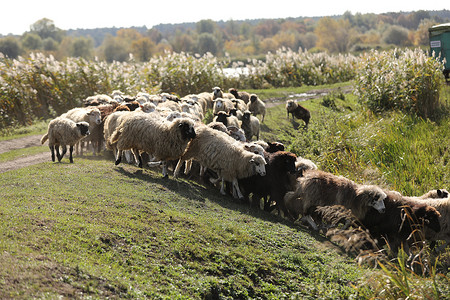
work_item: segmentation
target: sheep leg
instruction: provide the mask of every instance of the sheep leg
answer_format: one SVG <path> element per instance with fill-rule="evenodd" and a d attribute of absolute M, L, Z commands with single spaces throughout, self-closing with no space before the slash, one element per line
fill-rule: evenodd
<path fill-rule="evenodd" d="M 226 195 L 225 188 L 225 181 L 222 177 L 220 192 L 222 195 Z"/>
<path fill-rule="evenodd" d="M 190 173 L 191 169 L 192 169 L 193 159 L 189 159 L 191 160 L 186 161 L 184 174 L 186 175 Z"/>
<path fill-rule="evenodd" d="M 139 150 L 135 148 L 134 148 L 131 150 L 134 156 L 135 160 L 135 161 L 141 169 L 143 166 L 142 159 L 139 153 Z"/>
<path fill-rule="evenodd" d="M 60 163 L 63 157 L 67 151 L 67 147 L 65 145 L 63 146 L 62 147 L 62 151 L 61 155 L 58 155 L 58 160 Z"/>
<path fill-rule="evenodd" d="M 162 163 L 163 171 L 162 169 L 163 178 L 168 178 L 168 174 L 167 165 L 166 161 L 163 161 Z"/>
<path fill-rule="evenodd" d="M 234 198 L 236 198 L 243 199 L 244 197 L 240 190 L 238 183 L 238 181 L 235 177 L 232 182 L 233 190 L 233 194 Z M 237 197 L 234 196 L 236 196 L 235 193 L 237 194 Z"/>
<path fill-rule="evenodd" d="M 175 168 L 173 175 L 174 178 L 178 178 L 179 173 L 182 166 L 184 162 L 184 160 L 180 159 L 179 159 Z M 187 161 L 186 164 L 187 166 Z"/>
<path fill-rule="evenodd" d="M 301 218 L 301 221 L 306 221 L 314 231 L 318 231 L 319 229 L 318 227 L 310 215 L 306 215 Z"/>
<path fill-rule="evenodd" d="M 70 163 L 73 163 L 73 150 L 74 146 L 70 145 L 72 146 L 69 146 L 69 157 Z"/>
<path fill-rule="evenodd" d="M 119 165 L 121 162 L 123 150 L 118 150 L 115 162 L 115 165 Z"/>
<path fill-rule="evenodd" d="M 55 162 L 55 148 L 54 150 L 55 146 L 49 146 L 51 153 L 51 157 L 53 162 Z"/>

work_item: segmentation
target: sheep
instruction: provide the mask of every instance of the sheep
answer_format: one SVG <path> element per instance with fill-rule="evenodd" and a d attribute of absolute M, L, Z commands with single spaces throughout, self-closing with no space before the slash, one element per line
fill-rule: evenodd
<path fill-rule="evenodd" d="M 248 103 L 250 98 L 250 94 L 248 92 L 242 91 L 238 91 L 238 90 L 234 88 L 230 88 L 229 91 L 236 99 L 240 99 L 244 101 L 245 105 L 246 104 Z"/>
<path fill-rule="evenodd" d="M 240 146 L 231 137 L 224 133 L 213 129 L 204 125 L 196 127 L 197 136 L 189 145 L 186 151 L 182 156 L 174 174 L 178 174 L 181 167 L 182 161 L 187 161 L 193 159 L 199 162 L 202 166 L 210 169 L 216 172 L 222 180 L 220 192 L 225 195 L 224 181 L 231 182 L 233 187 L 233 196 L 241 199 L 243 196 L 238 185 L 238 179 L 248 177 L 258 173 L 263 176 L 266 174 L 265 167 L 266 163 L 263 157 L 245 150 Z"/>
<path fill-rule="evenodd" d="M 186 118 L 178 118 L 171 122 L 158 117 L 149 116 L 148 114 L 136 113 L 132 118 L 128 118 L 123 121 L 110 137 L 111 143 L 117 143 L 118 154 L 117 155 L 115 165 L 120 164 L 122 151 L 131 149 L 140 167 L 142 167 L 142 159 L 139 154 L 140 150 L 154 156 L 156 160 L 162 161 L 163 171 L 163 177 L 168 177 L 166 161 L 178 159 L 184 153 L 189 142 L 196 137 L 193 120 Z"/>
<path fill-rule="evenodd" d="M 233 99 L 231 100 L 233 103 L 234 107 L 237 111 L 242 113 L 246 111 L 247 109 L 247 105 L 243 100 L 237 99 Z"/>
<path fill-rule="evenodd" d="M 316 164 L 310 160 L 299 156 L 298 155 L 295 165 L 296 171 L 297 169 L 298 176 L 302 176 L 303 172 L 307 171 L 308 170 L 317 170 L 318 168 Z"/>
<path fill-rule="evenodd" d="M 237 128 L 240 128 L 239 120 L 236 117 L 224 112 L 225 111 L 219 111 L 218 113 L 214 114 L 216 116 L 213 118 L 213 122 L 220 122 L 224 124 L 225 126 L 230 127 L 228 126 L 233 126 Z"/>
<path fill-rule="evenodd" d="M 258 140 L 253 143 L 256 143 L 262 146 L 266 152 L 273 153 L 279 151 L 285 151 L 285 148 L 283 144 L 279 142 L 267 142 L 260 140 Z"/>
<path fill-rule="evenodd" d="M 211 103 L 211 109 L 212 107 L 212 97 L 207 98 L 199 95 L 194 94 L 190 94 L 180 98 L 181 102 L 187 102 L 191 104 L 195 104 L 194 103 L 200 106 L 202 114 L 206 113 L 207 109 L 209 108 L 209 104 L 207 99 L 211 99 L 210 101 Z M 208 92 L 207 94 L 210 96 Z"/>
<path fill-rule="evenodd" d="M 130 116 L 131 112 L 129 111 L 116 111 L 118 112 L 114 112 L 105 119 L 104 124 L 104 128 L 103 133 L 105 141 L 106 147 L 109 150 L 113 150 L 114 157 L 116 157 L 117 153 L 117 149 L 115 145 L 111 143 L 110 138 L 113 133 L 120 124 L 126 117 Z"/>
<path fill-rule="evenodd" d="M 318 170 L 310 170 L 302 174 L 305 176 L 297 178 L 297 182 L 295 191 L 286 193 L 284 200 L 284 204 L 291 219 L 296 221 L 301 213 L 303 220 L 307 221 L 312 228 L 317 231 L 318 228 L 311 216 L 317 206 L 342 205 L 352 210 L 352 213 L 359 219 L 364 217 L 371 206 L 382 214 L 386 210 L 383 201 L 386 197 L 386 193 L 376 186 L 368 185 L 360 185 L 344 177 L 325 172 Z"/>
<path fill-rule="evenodd" d="M 260 198 L 264 198 L 264 210 L 271 210 L 270 203 L 271 202 L 275 202 L 284 213 L 286 211 L 282 201 L 285 193 L 293 188 L 290 184 L 289 176 L 295 172 L 295 165 L 296 157 L 293 153 L 282 151 L 272 153 L 265 152 L 264 157 L 267 163 L 265 176 L 255 175 L 245 178 L 239 180 L 239 185 L 246 200 L 248 201 L 248 195 L 252 192 L 253 196 L 251 202 L 253 206 L 260 207 Z M 267 196 L 270 196 L 270 202 L 267 201 Z"/>
<path fill-rule="evenodd" d="M 266 110 L 265 103 L 258 98 L 257 95 L 253 94 L 251 94 L 249 103 L 247 103 L 247 108 L 254 116 L 261 115 L 262 115 L 261 123 L 262 122 L 264 122 L 264 118 L 266 113 Z"/>
<path fill-rule="evenodd" d="M 235 126 L 227 126 L 227 128 L 229 135 L 233 138 L 238 141 L 245 142 L 246 142 L 245 133 L 242 129 Z"/>
<path fill-rule="evenodd" d="M 440 213 L 434 208 L 421 201 L 412 201 L 398 193 L 391 191 L 387 191 L 384 201 L 385 207 L 385 213 L 380 213 L 373 209 L 369 209 L 364 216 L 358 217 L 359 220 L 364 227 L 369 230 L 372 236 L 377 239 L 381 246 L 383 243 L 385 238 L 394 252 L 402 245 L 407 249 L 409 244 L 407 242 L 418 229 L 422 230 L 424 225 L 435 232 L 440 232 L 441 228 L 440 221 Z"/>
<path fill-rule="evenodd" d="M 223 92 L 220 87 L 214 87 L 213 90 L 213 100 L 220 98 L 229 99 L 234 99 L 235 97 L 230 93 L 223 93 Z"/>
<path fill-rule="evenodd" d="M 89 123 L 83 121 L 81 122 L 75 122 L 67 118 L 59 117 L 52 120 L 49 124 L 47 133 L 39 140 L 43 145 L 48 138 L 49 148 L 50 148 L 52 161 L 55 162 L 55 148 L 58 161 L 60 163 L 67 150 L 66 145 L 69 145 L 69 157 L 70 163 L 73 163 L 73 146 L 77 143 L 83 138 L 89 135 Z M 62 148 L 62 152 L 60 156 L 59 150 L 59 146 L 63 147 Z"/>
<path fill-rule="evenodd" d="M 206 106 L 204 109 L 204 113 L 205 113 L 207 109 L 212 109 L 213 107 L 213 94 L 208 92 L 202 92 L 197 95 L 199 103 L 200 102 L 206 102 Z"/>
<path fill-rule="evenodd" d="M 311 114 L 310 116 L 310 111 L 297 103 L 293 100 L 287 100 L 286 106 L 287 116 L 288 120 L 289 118 L 289 112 L 292 116 L 293 121 L 294 117 L 298 119 L 302 119 L 305 123 L 305 127 L 306 129 L 308 125 L 310 120 Z"/>
<path fill-rule="evenodd" d="M 422 204 L 428 205 L 434 208 L 439 212 L 441 216 L 439 219 L 440 229 L 439 233 L 434 230 L 426 228 L 425 233 L 426 238 L 432 242 L 431 248 L 434 248 L 436 241 L 441 240 L 445 242 L 443 245 L 436 249 L 436 252 L 440 252 L 446 248 L 450 242 L 450 199 L 447 195 L 447 197 L 435 198 L 421 199 L 411 200 L 414 202 Z"/>
<path fill-rule="evenodd" d="M 150 113 L 155 111 L 156 109 L 156 105 L 154 103 L 150 102 L 144 102 L 146 103 L 142 103 L 139 108 L 138 108 L 134 111 L 139 112 Z"/>
<path fill-rule="evenodd" d="M 201 121 L 204 117 L 203 110 L 199 103 L 197 101 L 193 100 L 186 100 L 181 102 L 181 111 L 184 112 L 189 113 L 193 115 L 198 117 Z"/>
<path fill-rule="evenodd" d="M 60 116 L 66 118 L 73 120 L 75 122 L 81 122 L 83 121 L 89 123 L 90 129 L 91 132 L 95 132 L 99 129 L 98 127 L 102 124 L 101 114 L 100 110 L 96 107 L 88 107 L 84 108 L 76 108 L 72 109 L 65 113 Z M 83 147 L 80 147 L 80 154 L 83 155 Z M 84 139 L 79 142 L 85 141 L 89 141 L 91 138 L 85 139 Z M 78 146 L 75 151 L 78 155 Z M 81 143 L 77 143 L 77 146 L 80 144 Z M 97 138 L 97 135 L 93 136 Z M 95 146 L 93 150 L 95 152 Z"/>
<path fill-rule="evenodd" d="M 253 116 L 252 116 L 250 111 L 245 111 L 243 115 L 241 127 L 244 130 L 245 134 L 246 140 L 249 141 L 251 140 L 254 135 L 258 141 L 259 138 L 260 124 L 260 123 L 258 118 Z"/>
<path fill-rule="evenodd" d="M 217 114 L 219 111 L 223 111 L 227 113 L 229 113 L 234 107 L 234 106 L 233 102 L 229 99 L 219 98 L 217 98 L 213 100 L 213 114 Z"/>
<path fill-rule="evenodd" d="M 429 198 L 436 199 L 449 198 L 449 192 L 445 189 L 433 189 L 435 190 L 431 190 L 424 194 L 420 196 L 416 197 L 410 197 L 410 198 L 422 200 L 420 199 L 431 199 Z"/>
<path fill-rule="evenodd" d="M 110 104 L 115 102 L 110 96 L 103 94 L 98 94 L 96 95 L 87 97 L 87 98 L 83 100 L 84 107 L 85 106 L 97 106 L 103 104 Z"/>
<path fill-rule="evenodd" d="M 182 111 L 181 106 L 178 102 L 172 101 L 171 100 L 167 101 L 161 102 L 157 104 L 157 108 L 167 108 L 173 111 L 181 112 Z"/>

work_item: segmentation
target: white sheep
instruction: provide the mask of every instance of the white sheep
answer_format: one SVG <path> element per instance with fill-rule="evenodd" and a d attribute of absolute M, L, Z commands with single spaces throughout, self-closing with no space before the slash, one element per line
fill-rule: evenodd
<path fill-rule="evenodd" d="M 140 107 L 135 110 L 137 112 L 143 112 L 147 113 L 154 112 L 156 109 L 156 105 L 154 103 L 150 102 L 143 102 L 145 103 L 141 103 Z M 137 99 L 136 101 L 138 101 Z"/>
<path fill-rule="evenodd" d="M 101 113 L 99 109 L 94 107 L 87 107 L 83 108 L 76 108 L 72 109 L 65 113 L 60 116 L 66 118 L 73 120 L 75 122 L 85 122 L 89 123 L 91 133 L 102 129 L 101 128 L 102 121 L 101 117 Z M 94 136 L 85 138 L 79 142 L 76 146 L 76 154 L 78 154 L 78 146 L 81 142 L 86 141 L 100 142 L 102 141 L 97 141 L 91 140 L 99 135 L 92 135 Z M 93 150 L 93 154 L 96 155 L 96 148 L 94 145 Z M 81 155 L 83 155 L 83 148 L 81 145 L 80 150 Z"/>
<path fill-rule="evenodd" d="M 198 117 L 201 121 L 204 117 L 203 109 L 200 104 L 200 103 L 195 100 L 191 99 L 188 99 L 181 102 L 181 111 L 187 113 L 191 114 Z"/>
<path fill-rule="evenodd" d="M 258 141 L 259 138 L 260 126 L 260 124 L 258 117 L 252 116 L 250 111 L 245 111 L 243 115 L 241 127 L 244 131 L 246 140 L 249 141 L 251 140 L 254 135 Z"/>
<path fill-rule="evenodd" d="M 217 98 L 213 100 L 213 114 L 216 114 L 221 111 L 228 113 L 234 108 L 234 106 L 233 102 L 229 99 L 219 98 Z"/>
<path fill-rule="evenodd" d="M 146 152 L 157 160 L 162 161 L 164 178 L 168 176 L 166 161 L 178 159 L 185 151 L 188 144 L 196 135 L 194 128 L 194 121 L 187 118 L 178 118 L 171 122 L 158 117 L 150 116 L 148 114 L 136 113 L 130 118 L 126 118 L 112 134 L 110 140 L 111 143 L 117 143 L 118 152 L 115 164 L 118 165 L 121 161 L 122 150 L 131 149 L 140 167 L 142 167 L 142 159 L 139 154 L 139 151 Z"/>
<path fill-rule="evenodd" d="M 259 155 L 247 151 L 227 134 L 203 125 L 196 127 L 197 138 L 193 139 L 186 151 L 179 160 L 186 161 L 193 159 L 199 162 L 202 166 L 210 169 L 216 172 L 222 180 L 221 193 L 225 195 L 224 181 L 228 181 L 232 183 L 233 187 L 233 197 L 244 198 L 238 186 L 238 179 L 248 177 L 258 173 L 263 177 L 265 174 L 265 160 Z M 181 162 L 173 174 L 178 174 L 182 164 Z"/>
<path fill-rule="evenodd" d="M 235 98 L 233 94 L 229 93 L 224 93 L 221 89 L 220 87 L 214 87 L 213 90 L 213 100 L 218 99 L 216 98 L 233 99 Z"/>
<path fill-rule="evenodd" d="M 261 115 L 262 115 L 261 123 L 262 122 L 264 122 L 264 118 L 266 113 L 266 107 L 264 102 L 257 97 L 257 95 L 253 94 L 251 94 L 249 103 L 247 104 L 247 108 L 254 116 Z"/>
<path fill-rule="evenodd" d="M 51 153 L 52 161 L 55 162 L 55 149 L 59 163 L 67 151 L 67 145 L 69 145 L 69 157 L 70 163 L 73 163 L 73 146 L 77 143 L 83 138 L 89 134 L 89 124 L 86 122 L 75 122 L 69 119 L 60 117 L 54 119 L 49 123 L 48 127 L 48 131 L 41 139 L 41 144 L 44 144 L 47 138 L 49 142 L 49 146 Z M 62 152 L 60 156 L 59 150 L 59 146 L 63 147 L 62 148 Z"/>

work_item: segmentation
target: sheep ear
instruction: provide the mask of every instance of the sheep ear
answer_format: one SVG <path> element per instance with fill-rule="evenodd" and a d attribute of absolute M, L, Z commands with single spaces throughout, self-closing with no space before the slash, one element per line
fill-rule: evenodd
<path fill-rule="evenodd" d="M 249 162 L 251 163 L 255 163 L 255 161 L 252 157 L 252 160 L 251 158 Z"/>

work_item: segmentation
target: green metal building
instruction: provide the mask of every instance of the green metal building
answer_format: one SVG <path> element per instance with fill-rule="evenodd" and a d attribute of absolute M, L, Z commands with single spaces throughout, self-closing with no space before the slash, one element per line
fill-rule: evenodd
<path fill-rule="evenodd" d="M 450 23 L 445 23 L 447 24 L 443 24 L 432 26 L 429 30 L 430 45 L 431 55 L 440 56 L 441 61 L 445 60 L 444 69 L 443 71 L 446 79 L 449 79 L 450 69 Z"/>

